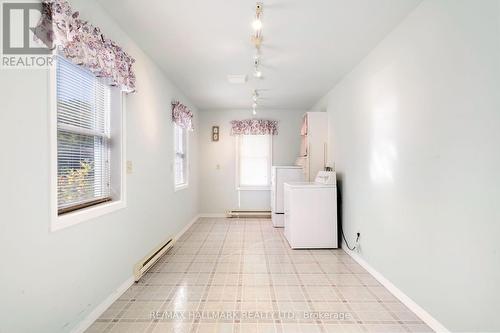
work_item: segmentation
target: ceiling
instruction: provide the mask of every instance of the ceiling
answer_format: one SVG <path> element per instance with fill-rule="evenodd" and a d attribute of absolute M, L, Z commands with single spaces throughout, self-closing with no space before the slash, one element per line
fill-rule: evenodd
<path fill-rule="evenodd" d="M 197 107 L 203 110 L 238 109 L 251 108 L 253 89 L 258 89 L 260 94 L 259 109 L 308 109 L 325 94 L 384 38 L 422 0 L 264 0 L 263 27 L 262 65 L 263 79 L 253 79 L 253 61 L 254 49 L 249 39 L 253 32 L 251 24 L 255 14 L 255 0 L 150 0 L 146 1 L 128 0 L 97 0 L 118 23 L 162 68 L 175 85 L 179 87 Z M 246 84 L 236 85 L 227 82 L 228 74 L 247 74 L 249 79 Z"/>

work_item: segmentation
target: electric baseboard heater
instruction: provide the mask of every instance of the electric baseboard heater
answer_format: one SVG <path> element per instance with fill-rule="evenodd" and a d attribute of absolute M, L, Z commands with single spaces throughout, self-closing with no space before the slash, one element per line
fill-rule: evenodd
<path fill-rule="evenodd" d="M 159 259 L 173 247 L 174 241 L 172 238 L 170 238 L 163 242 L 155 248 L 153 250 L 134 266 L 134 279 L 137 283 L 141 277 L 156 263 Z"/>
<path fill-rule="evenodd" d="M 271 211 L 265 210 L 231 210 L 226 212 L 226 216 L 229 218 L 270 218 L 271 216 Z"/>

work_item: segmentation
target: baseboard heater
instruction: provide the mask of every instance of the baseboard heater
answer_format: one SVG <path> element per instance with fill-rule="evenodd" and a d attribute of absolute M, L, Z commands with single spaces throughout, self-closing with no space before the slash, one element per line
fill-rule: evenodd
<path fill-rule="evenodd" d="M 270 218 L 271 216 L 271 211 L 263 210 L 231 210 L 226 212 L 226 216 L 229 218 Z"/>
<path fill-rule="evenodd" d="M 135 282 L 138 282 L 141 277 L 158 261 L 161 257 L 173 247 L 174 241 L 172 238 L 170 238 L 163 242 L 155 248 L 145 257 L 137 263 L 134 267 L 134 276 Z"/>

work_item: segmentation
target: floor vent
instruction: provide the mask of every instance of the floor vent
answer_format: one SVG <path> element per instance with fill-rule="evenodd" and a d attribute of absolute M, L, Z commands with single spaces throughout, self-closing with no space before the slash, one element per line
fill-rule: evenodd
<path fill-rule="evenodd" d="M 145 257 L 134 266 L 134 279 L 137 283 L 141 277 L 158 261 L 161 257 L 173 247 L 174 240 L 170 238 L 158 246 L 154 249 Z"/>
<path fill-rule="evenodd" d="M 231 210 L 225 213 L 228 218 L 270 218 L 271 216 L 271 211 L 261 210 Z"/>

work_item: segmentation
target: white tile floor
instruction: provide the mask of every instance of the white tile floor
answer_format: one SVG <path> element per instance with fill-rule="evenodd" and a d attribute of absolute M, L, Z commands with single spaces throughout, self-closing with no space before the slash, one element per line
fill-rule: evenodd
<path fill-rule="evenodd" d="M 139 282 L 128 289 L 86 332 L 281 332 L 285 333 L 300 332 L 432 332 L 432 330 L 341 250 L 291 250 L 288 245 L 281 229 L 273 229 L 270 220 L 246 219 L 219 219 L 203 218 L 196 222 L 176 244 Z"/>

